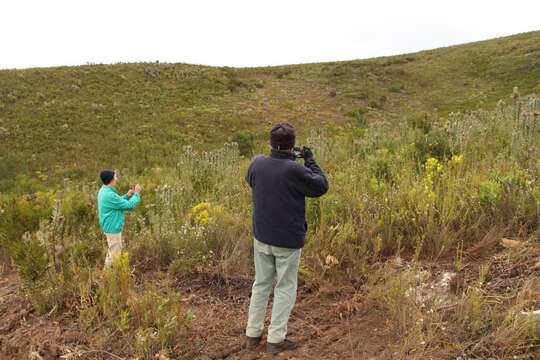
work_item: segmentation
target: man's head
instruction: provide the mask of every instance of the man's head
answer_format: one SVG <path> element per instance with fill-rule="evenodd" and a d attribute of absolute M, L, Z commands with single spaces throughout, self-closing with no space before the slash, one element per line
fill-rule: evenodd
<path fill-rule="evenodd" d="M 115 171 L 107 169 L 100 171 L 100 178 L 104 185 L 108 185 L 112 186 L 116 185 L 117 180 L 117 176 L 115 172 Z"/>
<path fill-rule="evenodd" d="M 274 125 L 270 133 L 270 143 L 273 148 L 279 150 L 290 150 L 294 147 L 295 143 L 296 135 L 296 130 L 291 124 L 287 123 L 279 123 Z"/>

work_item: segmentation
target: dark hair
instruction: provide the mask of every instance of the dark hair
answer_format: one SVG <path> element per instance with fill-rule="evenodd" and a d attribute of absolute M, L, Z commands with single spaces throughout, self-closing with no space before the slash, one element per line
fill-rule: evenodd
<path fill-rule="evenodd" d="M 108 185 L 114 178 L 115 173 L 113 170 L 105 169 L 100 172 L 100 178 L 104 185 Z"/>
<path fill-rule="evenodd" d="M 280 150 L 285 150 L 292 149 L 295 144 L 296 134 L 296 130 L 291 124 L 287 123 L 279 123 L 274 125 L 270 133 L 270 143 L 273 148 Z"/>

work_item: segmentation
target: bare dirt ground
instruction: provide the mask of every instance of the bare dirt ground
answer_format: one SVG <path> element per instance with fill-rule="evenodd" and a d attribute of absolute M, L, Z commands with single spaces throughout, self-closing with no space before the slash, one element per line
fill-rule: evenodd
<path fill-rule="evenodd" d="M 300 288 L 296 304 L 289 323 L 289 337 L 298 342 L 299 347 L 294 351 L 281 354 L 278 358 L 287 359 L 391 359 L 393 354 L 391 343 L 396 341 L 395 335 L 387 326 L 384 315 L 364 305 L 361 299 L 353 299 L 348 295 L 325 296 L 320 294 L 309 293 L 307 289 Z M 195 328 L 196 337 L 193 344 L 199 344 L 198 354 L 191 354 L 194 358 L 213 359 L 268 359 L 275 358 L 265 352 L 265 340 L 264 336 L 259 347 L 254 351 L 249 351 L 243 348 L 244 335 L 251 283 L 248 279 L 231 284 L 213 286 L 210 290 L 202 283 L 181 284 L 186 302 L 196 317 Z M 265 322 L 268 326 L 268 316 Z"/>
<path fill-rule="evenodd" d="M 298 349 L 273 357 L 265 353 L 265 338 L 254 352 L 244 349 L 244 334 L 251 283 L 248 279 L 232 280 L 226 283 L 206 278 L 191 278 L 177 282 L 176 287 L 182 292 L 185 305 L 195 315 L 190 340 L 177 344 L 173 353 L 168 354 L 171 358 L 192 359 L 393 359 L 392 343 L 397 341 L 396 336 L 386 324 L 384 315 L 363 305 L 362 299 L 352 299 L 346 295 L 323 296 L 310 292 L 304 288 L 299 289 L 298 299 L 289 323 L 289 336 L 300 344 Z M 36 315 L 31 306 L 19 293 L 17 275 L 10 274 L 0 279 L 0 359 L 126 359 L 131 357 L 98 344 L 77 327 L 76 320 L 66 315 L 55 318 L 51 315 Z"/>
<path fill-rule="evenodd" d="M 18 277 L 14 274 L 6 274 L 0 280 L 0 359 L 56 359 L 65 353 L 65 349 L 72 344 L 86 344 L 85 335 L 77 327 L 76 322 L 68 317 L 52 318 L 50 314 L 35 316 L 31 304 L 22 297 L 18 290 Z"/>

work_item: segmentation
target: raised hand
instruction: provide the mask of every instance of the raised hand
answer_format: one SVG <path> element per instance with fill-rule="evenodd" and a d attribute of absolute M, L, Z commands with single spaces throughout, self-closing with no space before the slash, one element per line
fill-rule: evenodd
<path fill-rule="evenodd" d="M 303 156 L 305 160 L 307 160 L 313 158 L 313 153 L 311 149 L 311 148 L 304 146 L 303 149 Z"/>

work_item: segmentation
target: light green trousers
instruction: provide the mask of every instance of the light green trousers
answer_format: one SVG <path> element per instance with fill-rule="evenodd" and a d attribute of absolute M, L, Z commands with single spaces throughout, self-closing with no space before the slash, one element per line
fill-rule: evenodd
<path fill-rule="evenodd" d="M 246 335 L 250 337 L 260 337 L 263 332 L 265 315 L 268 303 L 269 295 L 275 280 L 274 295 L 270 327 L 269 325 L 267 341 L 271 343 L 280 343 L 286 338 L 288 320 L 296 299 L 298 274 L 300 259 L 301 249 L 291 249 L 267 245 L 254 239 L 254 249 L 255 279 L 252 290 Z"/>

